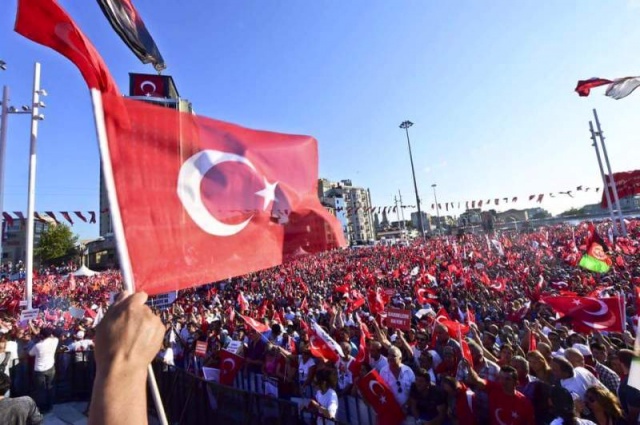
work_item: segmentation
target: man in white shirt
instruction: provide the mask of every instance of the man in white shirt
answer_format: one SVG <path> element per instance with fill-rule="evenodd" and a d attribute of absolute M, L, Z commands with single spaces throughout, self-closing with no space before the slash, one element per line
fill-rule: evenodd
<path fill-rule="evenodd" d="M 587 390 L 590 386 L 597 386 L 604 387 L 601 383 L 593 374 L 583 367 L 574 367 L 565 357 L 555 357 L 552 359 L 551 366 L 552 372 L 555 377 L 560 380 L 561 386 L 568 390 L 571 394 L 576 396 L 582 401 Z"/>
<path fill-rule="evenodd" d="M 402 363 L 402 353 L 397 347 L 391 346 L 388 351 L 388 365 L 382 368 L 380 372 L 381 377 L 392 391 L 400 406 L 404 406 L 409 399 L 409 395 L 412 384 L 415 382 L 415 375 L 411 368 L 403 364 Z"/>
<path fill-rule="evenodd" d="M 88 368 L 90 357 L 92 354 L 94 344 L 92 340 L 85 336 L 85 331 L 79 330 L 74 336 L 74 341 L 66 347 L 69 351 L 73 353 L 73 364 L 72 369 L 73 375 L 73 383 L 74 391 L 79 398 L 89 394 L 89 368 Z"/>
<path fill-rule="evenodd" d="M 36 402 L 41 411 L 45 413 L 51 410 L 53 401 L 53 383 L 55 375 L 55 356 L 59 341 L 53 334 L 52 328 L 43 328 L 40 333 L 41 340 L 34 345 L 29 352 L 30 356 L 35 357 L 34 370 L 34 376 L 36 391 Z"/>
<path fill-rule="evenodd" d="M 387 358 L 381 354 L 382 344 L 377 341 L 372 341 L 369 345 L 369 364 L 372 368 L 377 370 L 379 372 L 388 365 Z"/>

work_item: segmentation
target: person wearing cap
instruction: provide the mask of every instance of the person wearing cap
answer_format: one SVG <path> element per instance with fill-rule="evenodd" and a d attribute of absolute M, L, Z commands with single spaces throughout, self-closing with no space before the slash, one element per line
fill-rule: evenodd
<path fill-rule="evenodd" d="M 93 350 L 94 344 L 88 333 L 93 333 L 90 331 L 78 330 L 73 336 L 73 342 L 64 347 L 69 352 L 73 354 L 72 378 L 74 391 L 79 398 L 86 396 L 89 392 L 89 362 L 92 355 L 91 351 Z"/>

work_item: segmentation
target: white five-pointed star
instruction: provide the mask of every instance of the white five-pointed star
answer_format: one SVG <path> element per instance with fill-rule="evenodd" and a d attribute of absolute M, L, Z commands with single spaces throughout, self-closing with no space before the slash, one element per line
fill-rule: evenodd
<path fill-rule="evenodd" d="M 277 201 L 275 194 L 275 190 L 278 182 L 273 183 L 269 183 L 265 176 L 263 177 L 265 186 L 262 190 L 255 192 L 255 194 L 264 198 L 263 211 L 265 211 L 271 201 Z"/>
<path fill-rule="evenodd" d="M 515 412 L 512 412 L 512 418 L 517 419 L 518 417 L 518 416 L 517 412 L 513 411 Z"/>
<path fill-rule="evenodd" d="M 385 404 L 386 402 L 386 397 L 382 396 L 381 395 L 380 400 L 381 404 Z"/>
<path fill-rule="evenodd" d="M 577 299 L 575 299 L 572 303 L 576 305 L 580 305 L 581 303 L 581 301 Z"/>

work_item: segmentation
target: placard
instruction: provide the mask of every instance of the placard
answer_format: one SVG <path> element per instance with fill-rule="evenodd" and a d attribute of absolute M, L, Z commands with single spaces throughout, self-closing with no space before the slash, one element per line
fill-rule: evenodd
<path fill-rule="evenodd" d="M 20 321 L 27 321 L 36 319 L 39 313 L 39 309 L 33 309 L 29 310 L 22 310 L 21 312 Z"/>
<path fill-rule="evenodd" d="M 206 356 L 207 348 L 207 342 L 205 341 L 197 341 L 195 347 L 195 355 L 199 357 L 204 357 Z"/>
<path fill-rule="evenodd" d="M 387 310 L 386 325 L 393 328 L 402 330 L 407 331 L 411 329 L 411 311 L 389 307 Z"/>
<path fill-rule="evenodd" d="M 83 318 L 85 314 L 85 310 L 80 308 L 72 307 L 70 307 L 69 312 L 72 317 L 77 319 L 81 319 Z"/>
<path fill-rule="evenodd" d="M 231 340 L 225 349 L 230 352 L 235 353 L 233 354 L 238 354 L 239 351 L 242 345 L 242 342 L 240 341 Z"/>
<path fill-rule="evenodd" d="M 172 303 L 176 300 L 178 292 L 176 291 L 157 295 L 153 297 L 149 297 L 146 303 L 148 306 L 156 308 L 161 310 L 170 307 Z"/>
<path fill-rule="evenodd" d="M 220 369 L 215 368 L 203 367 L 202 366 L 203 375 L 205 380 L 207 381 L 211 381 L 219 383 L 220 379 Z"/>

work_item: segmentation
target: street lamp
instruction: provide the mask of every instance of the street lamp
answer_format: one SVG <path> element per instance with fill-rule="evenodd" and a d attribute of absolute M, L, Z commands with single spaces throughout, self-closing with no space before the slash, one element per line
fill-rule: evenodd
<path fill-rule="evenodd" d="M 436 208 L 437 218 L 437 222 L 438 234 L 441 235 L 441 223 L 439 211 L 439 206 L 438 204 L 436 191 L 437 183 L 436 185 L 435 183 L 430 186 L 433 188 L 435 206 Z"/>
<path fill-rule="evenodd" d="M 408 130 L 413 124 L 413 123 L 407 120 L 401 123 L 399 127 L 402 129 L 405 129 L 406 133 L 411 166 L 413 182 L 416 200 L 417 209 L 418 215 L 418 224 L 421 238 L 425 238 L 424 230 L 423 219 L 421 211 L 420 202 L 416 180 L 411 148 L 410 140 Z"/>
<path fill-rule="evenodd" d="M 27 114 L 31 116 L 30 140 L 30 151 L 28 185 L 27 225 L 26 236 L 26 259 L 25 263 L 26 275 L 26 310 L 32 309 L 33 254 L 34 236 L 35 181 L 36 177 L 36 146 L 38 130 L 38 122 L 44 120 L 44 116 L 38 110 L 45 107 L 44 102 L 40 101 L 40 96 L 47 96 L 46 90 L 40 88 L 40 63 L 36 62 L 34 68 L 32 100 L 30 105 L 24 105 L 19 109 L 9 105 L 9 88 L 4 85 L 1 109 L 0 125 L 0 213 L 3 213 L 4 183 L 4 161 L 5 157 L 8 119 L 9 114 Z M 0 61 L 0 69 L 6 69 L 5 61 Z M 0 248 L 0 263 L 1 261 L 1 246 Z"/>

